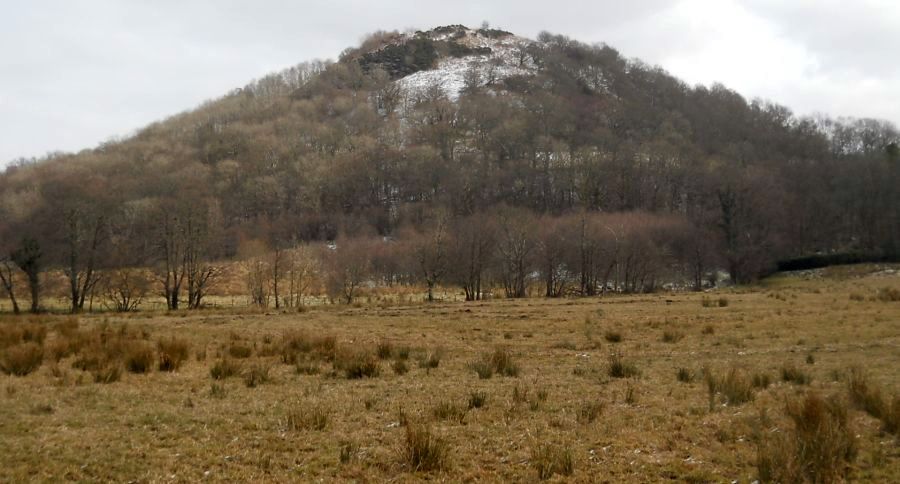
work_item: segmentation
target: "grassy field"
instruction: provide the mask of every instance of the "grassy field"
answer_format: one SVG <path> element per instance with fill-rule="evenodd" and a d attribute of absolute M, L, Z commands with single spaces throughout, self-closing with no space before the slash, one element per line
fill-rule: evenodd
<path fill-rule="evenodd" d="M 597 482 L 750 482 L 778 466 L 825 480 L 900 482 L 900 451 L 896 429 L 900 388 L 900 305 L 900 274 L 895 269 L 855 267 L 773 278 L 759 286 L 699 294 L 683 293 L 576 299 L 538 299 L 398 305 L 324 306 L 297 314 L 217 310 L 168 314 L 161 312 L 3 319 L 0 323 L 0 366 L 26 376 L 0 375 L 0 481 L 335 481 L 535 481 L 542 478 Z M 816 442 L 813 452 L 797 445 Z"/>

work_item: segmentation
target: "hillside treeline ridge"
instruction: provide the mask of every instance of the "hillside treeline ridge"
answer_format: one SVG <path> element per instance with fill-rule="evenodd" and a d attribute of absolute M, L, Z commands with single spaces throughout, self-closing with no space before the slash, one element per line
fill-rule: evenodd
<path fill-rule="evenodd" d="M 565 291 L 547 290 L 547 295 L 650 290 L 669 284 L 698 287 L 719 267 L 735 282 L 747 282 L 773 269 L 779 259 L 837 253 L 897 254 L 900 247 L 900 136 L 894 125 L 879 120 L 796 116 L 783 106 L 760 100 L 750 101 L 721 85 L 691 87 L 660 69 L 625 58 L 608 45 L 590 45 L 547 33 L 519 48 L 534 73 L 487 80 L 474 70 L 456 101 L 437 85 L 415 92 L 404 91 L 393 79 L 400 73 L 434 66 L 447 56 L 469 55 L 434 43 L 428 36 L 378 32 L 334 62 L 307 63 L 266 77 L 193 110 L 147 126 L 132 136 L 75 154 L 55 154 L 10 165 L 0 177 L 0 251 L 4 280 L 28 280 L 19 291 L 39 294 L 41 272 L 55 268 L 66 275 L 74 311 L 80 310 L 108 274 L 126 267 L 150 267 L 156 275 L 153 291 L 166 294 L 171 306 L 199 307 L 220 262 L 337 241 L 319 260 L 360 258 L 371 268 L 377 252 L 402 245 L 417 264 L 398 264 L 404 274 L 366 278 L 371 283 L 444 284 L 465 260 L 449 249 L 464 244 L 472 227 L 483 227 L 493 241 L 484 269 L 491 283 L 515 297 L 523 281 L 509 279 L 513 260 L 517 277 L 565 285 Z M 372 61 L 387 44 L 409 53 L 388 71 Z M 652 268 L 635 283 L 584 275 L 627 272 L 637 264 Z M 420 260 L 428 245 L 445 256 L 447 267 L 431 267 Z M 549 261 L 549 244 L 558 244 L 559 257 Z"/>

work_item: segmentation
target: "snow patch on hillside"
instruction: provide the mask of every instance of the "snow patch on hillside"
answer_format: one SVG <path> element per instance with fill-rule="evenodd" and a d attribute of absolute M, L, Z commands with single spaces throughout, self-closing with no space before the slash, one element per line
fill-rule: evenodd
<path fill-rule="evenodd" d="M 474 49 L 487 47 L 491 49 L 491 54 L 475 54 L 460 58 L 448 57 L 440 59 L 434 69 L 414 73 L 396 81 L 408 96 L 414 97 L 434 85 L 440 86 L 451 100 L 457 100 L 465 86 L 467 73 L 474 71 L 478 73 L 478 82 L 480 86 L 491 86 L 509 77 L 519 75 L 532 75 L 537 69 L 530 55 L 526 53 L 526 48 L 532 41 L 511 35 L 500 38 L 487 37 L 473 30 L 466 30 L 464 37 L 456 39 L 458 43 Z"/>

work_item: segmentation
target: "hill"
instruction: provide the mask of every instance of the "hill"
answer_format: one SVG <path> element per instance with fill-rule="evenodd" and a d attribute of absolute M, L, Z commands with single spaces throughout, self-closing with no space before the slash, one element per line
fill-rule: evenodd
<path fill-rule="evenodd" d="M 381 247 L 366 246 L 381 283 L 421 281 L 429 285 L 457 281 L 468 290 L 482 278 L 516 296 L 537 276 L 550 295 L 610 290 L 639 291 L 690 281 L 698 288 L 721 267 L 738 283 L 766 274 L 781 258 L 854 252 L 884 258 L 900 248 L 900 137 L 894 125 L 878 121 L 796 117 L 784 106 L 757 100 L 750 102 L 724 86 L 689 86 L 660 69 L 625 57 L 609 45 L 589 45 L 547 33 L 532 41 L 501 30 L 449 26 L 418 33 L 377 32 L 333 62 L 307 63 L 265 77 L 195 109 L 149 125 L 132 136 L 75 154 L 60 154 L 7 168 L 0 178 L 0 252 L 25 263 L 22 247 L 38 248 L 40 268 L 60 268 L 69 276 L 74 307 L 92 291 L 102 270 L 135 266 L 156 267 L 167 295 L 183 277 L 190 294 L 212 268 L 210 261 L 246 257 L 263 251 L 338 239 L 407 241 L 411 262 L 386 262 L 375 258 Z M 493 251 L 483 260 L 462 259 L 463 246 L 474 247 L 472 229 L 493 235 Z"/>

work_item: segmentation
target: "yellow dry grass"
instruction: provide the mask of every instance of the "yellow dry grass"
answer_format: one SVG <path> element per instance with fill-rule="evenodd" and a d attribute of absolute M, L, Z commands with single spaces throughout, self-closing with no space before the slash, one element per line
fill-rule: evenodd
<path fill-rule="evenodd" d="M 537 299 L 422 305 L 325 306 L 297 314 L 215 311 L 81 316 L 81 331 L 114 332 L 127 323 L 126 335 L 154 343 L 173 336 L 191 343 L 190 357 L 176 372 L 123 373 L 119 381 L 103 385 L 72 365 L 75 354 L 56 363 L 47 355 L 38 371 L 23 377 L 0 375 L 0 481 L 291 481 L 295 480 L 396 481 L 437 480 L 533 481 L 557 468 L 552 479 L 619 482 L 630 481 L 749 482 L 756 478 L 756 449 L 761 436 L 788 428 L 784 400 L 809 391 L 846 397 L 848 368 L 859 365 L 886 396 L 900 393 L 900 303 L 871 298 L 883 287 L 900 288 L 900 276 L 883 272 L 866 275 L 858 268 L 820 278 L 779 277 L 757 287 L 703 294 L 686 293 L 557 300 Z M 850 422 L 859 438 L 859 454 L 848 475 L 852 480 L 888 482 L 900 480 L 900 450 L 894 436 L 882 432 L 880 422 L 861 410 L 852 410 Z M 701 369 L 723 376 L 734 367 L 746 375 L 769 374 L 774 383 L 743 405 L 727 406 L 718 398 L 711 409 Z M 375 350 L 379 346 L 412 349 L 404 375 L 394 373 L 392 359 L 382 359 L 377 377 L 348 379 L 327 360 L 346 351 Z M 406 424 L 431 430 L 430 442 L 446 446 L 445 462 L 430 471 L 417 470 L 405 459 Z M 284 334 L 335 335 L 337 351 L 302 354 L 297 366 L 284 364 L 277 350 Z M 267 377 L 250 388 L 240 376 L 213 381 L 209 370 L 236 345 L 252 347 L 252 356 L 237 360 L 242 372 L 268 370 Z M 519 368 L 518 376 L 479 377 L 472 366 L 504 348 Z M 614 353 L 637 368 L 638 377 L 612 379 L 606 369 Z M 788 364 L 813 377 L 809 386 L 782 382 L 780 369 Z M 702 298 L 728 298 L 727 306 L 703 307 Z M 679 367 L 697 376 L 690 384 L 675 378 Z M 65 337 L 52 328 L 43 344 L 48 347 Z M 429 354 L 440 356 L 436 369 L 418 363 Z M 467 409 L 474 392 L 484 399 L 480 408 Z M 621 342 L 607 342 L 604 332 L 620 332 Z M 16 325 L 25 320 L 6 317 L 0 325 Z M 65 317 L 41 317 L 51 326 Z"/>

